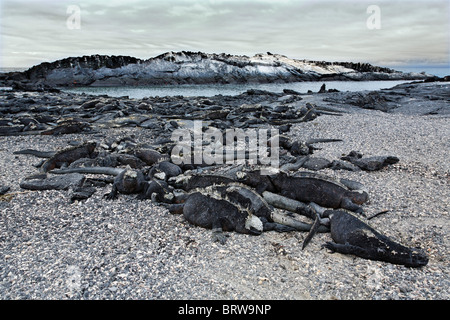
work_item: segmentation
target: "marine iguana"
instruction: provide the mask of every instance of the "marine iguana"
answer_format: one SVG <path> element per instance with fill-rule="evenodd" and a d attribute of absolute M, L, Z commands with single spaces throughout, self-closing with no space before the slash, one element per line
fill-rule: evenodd
<path fill-rule="evenodd" d="M 405 246 L 380 233 L 349 211 L 343 210 L 326 210 L 322 216 L 330 219 L 330 224 L 331 236 L 334 242 L 328 242 L 322 246 L 334 252 L 338 252 L 344 254 L 352 254 L 365 259 L 376 260 L 403 265 L 409 267 L 420 267 L 425 266 L 428 262 L 428 257 L 422 250 Z"/>
<path fill-rule="evenodd" d="M 88 142 L 79 146 L 71 147 L 61 150 L 57 152 L 42 164 L 41 169 L 42 172 L 47 172 L 57 167 L 61 167 L 63 165 L 68 165 L 78 159 L 83 158 L 90 158 L 93 154 L 96 147 L 96 142 Z"/>
<path fill-rule="evenodd" d="M 91 130 L 92 129 L 88 123 L 84 121 L 81 121 L 73 119 L 63 120 L 58 126 L 41 132 L 41 135 L 52 135 L 71 134 L 76 133 L 87 132 Z"/>
<path fill-rule="evenodd" d="M 50 173 L 57 174 L 79 173 L 92 174 L 102 174 L 115 176 L 111 191 L 110 193 L 105 195 L 105 199 L 112 200 L 117 198 L 118 193 L 125 194 L 139 194 L 137 199 L 141 200 L 146 199 L 152 199 L 152 201 L 165 202 L 171 202 L 173 198 L 173 195 L 168 185 L 163 181 L 158 181 L 154 179 L 148 181 L 142 171 L 129 168 L 124 169 L 122 168 L 100 167 L 82 167 L 78 168 L 74 168 L 49 171 Z"/>
<path fill-rule="evenodd" d="M 117 193 L 126 194 L 134 194 L 144 192 L 148 184 L 142 171 L 138 170 L 128 169 L 123 169 L 115 178 L 112 187 L 111 192 L 105 196 L 107 199 L 112 200 L 117 198 Z"/>
<path fill-rule="evenodd" d="M 176 188 L 181 188 L 187 191 L 219 184 L 230 184 L 234 182 L 240 182 L 255 189 L 259 194 L 263 194 L 265 190 L 274 193 L 278 193 L 286 197 L 306 203 L 314 202 L 324 207 L 331 208 L 343 208 L 362 213 L 362 209 L 359 205 L 365 203 L 368 199 L 368 193 L 362 190 L 350 190 L 344 185 L 328 177 L 314 173 L 303 172 L 299 173 L 295 176 L 290 176 L 284 172 L 279 172 L 269 175 L 262 174 L 261 170 L 236 171 L 233 175 L 207 174 L 180 176 L 168 181 Z"/>
<path fill-rule="evenodd" d="M 150 170 L 148 174 L 148 176 L 150 179 L 154 177 L 158 178 L 158 179 L 167 181 L 169 178 L 177 176 L 181 174 L 182 174 L 182 170 L 179 166 L 168 161 L 161 161 L 154 165 Z"/>
<path fill-rule="evenodd" d="M 169 179 L 169 183 L 173 185 L 176 188 L 180 188 L 184 190 L 189 191 L 198 188 L 203 188 L 217 184 L 226 184 L 231 183 L 236 181 L 232 178 L 227 176 L 216 174 L 196 174 L 192 175 L 182 175 Z"/>
<path fill-rule="evenodd" d="M 133 151 L 133 155 L 137 157 L 148 165 L 151 166 L 158 162 L 169 158 L 168 156 L 164 155 L 157 151 L 152 149 L 138 148 Z"/>
<path fill-rule="evenodd" d="M 261 221 L 264 231 L 290 232 L 291 231 L 309 231 L 311 226 L 296 219 L 289 214 L 285 214 L 279 210 L 272 207 L 256 192 L 253 189 L 239 183 L 228 183 L 230 184 L 214 185 L 196 189 L 187 195 L 185 202 L 181 204 L 177 203 L 169 207 L 170 213 L 185 213 L 190 215 L 201 214 L 198 212 L 185 211 L 184 207 L 188 201 L 193 202 L 189 199 L 194 195 L 199 199 L 198 192 L 208 198 L 201 198 L 202 202 L 210 201 L 215 202 L 207 199 L 212 198 L 216 200 L 222 200 L 230 203 L 236 206 L 257 218 Z M 209 219 L 213 220 L 219 217 L 226 217 L 228 223 L 239 229 L 238 224 L 242 222 L 237 217 L 235 212 L 231 212 L 229 217 L 226 212 L 211 212 Z M 320 232 L 328 231 L 327 227 L 321 227 Z M 206 221 L 207 216 L 203 215 L 201 217 L 202 221 Z M 213 208 L 213 204 L 209 204 Z"/>
<path fill-rule="evenodd" d="M 224 185 L 214 185 L 204 189 L 205 192 L 212 193 L 215 195 L 242 207 L 247 208 L 256 216 L 260 218 L 263 223 L 264 231 L 274 230 L 280 232 L 287 232 L 297 230 L 303 231 L 304 230 L 309 230 L 310 226 L 287 215 L 282 214 L 277 210 L 272 207 L 255 191 L 253 189 L 239 183 L 231 183 Z"/>
<path fill-rule="evenodd" d="M 259 235 L 263 232 L 263 223 L 259 218 L 253 215 L 250 211 L 224 199 L 216 199 L 210 194 L 205 194 L 201 192 L 194 192 L 186 201 L 183 208 L 183 217 L 189 222 L 195 225 L 208 229 L 212 229 L 213 233 L 213 240 L 218 241 L 224 245 L 226 241 L 226 237 L 222 231 L 235 231 L 242 234 Z"/>
<path fill-rule="evenodd" d="M 258 192 L 262 193 L 268 191 L 281 194 L 286 197 L 306 203 L 314 202 L 323 207 L 336 209 L 341 208 L 347 209 L 356 212 L 362 213 L 363 209 L 359 206 L 368 200 L 368 193 L 362 190 L 350 190 L 344 185 L 328 177 L 316 173 L 302 172 L 292 176 L 282 171 L 271 175 L 261 175 L 261 171 L 250 171 L 243 174 L 242 182 L 256 188 Z"/>
<path fill-rule="evenodd" d="M 314 150 L 319 149 L 312 145 L 318 143 L 342 142 L 344 140 L 338 139 L 316 138 L 309 139 L 305 141 L 298 141 L 300 140 L 293 141 L 289 136 L 283 135 L 276 135 L 268 141 L 268 146 L 270 146 L 276 141 L 279 146 L 289 151 L 294 156 L 300 155 L 304 156 L 308 155 L 313 154 Z"/>
<path fill-rule="evenodd" d="M 117 153 L 111 153 L 105 154 L 104 152 L 100 152 L 95 158 L 81 158 L 71 163 L 67 168 L 90 167 L 108 167 L 129 166 L 134 169 L 143 169 L 146 165 L 144 162 L 135 156 L 129 154 Z"/>
<path fill-rule="evenodd" d="M 144 188 L 143 192 L 140 193 L 136 198 L 140 200 L 149 199 L 156 203 L 172 203 L 175 197 L 172 191 L 170 186 L 164 181 L 157 179 L 151 179 Z"/>
<path fill-rule="evenodd" d="M 80 173 L 91 174 L 100 174 L 111 175 L 115 176 L 111 192 L 104 197 L 110 200 L 117 198 L 117 193 L 127 194 L 131 194 L 143 192 L 147 183 L 144 175 L 140 170 L 136 170 L 129 168 L 124 169 L 122 168 L 100 167 L 82 167 L 78 168 L 71 168 L 69 169 L 53 170 L 49 173 L 58 174 Z"/>
<path fill-rule="evenodd" d="M 76 173 L 72 173 L 67 176 L 63 177 L 54 177 L 56 176 L 49 177 L 45 174 L 28 177 L 21 181 L 19 185 L 22 189 L 33 190 L 66 190 L 72 187 L 80 187 L 83 183 L 85 179 L 83 175 Z"/>
<path fill-rule="evenodd" d="M 400 158 L 393 156 L 376 156 L 364 158 L 361 153 L 355 151 L 351 151 L 347 156 L 341 157 L 341 160 L 345 160 L 349 162 L 363 170 L 368 171 L 376 171 L 381 169 L 389 165 L 398 163 Z"/>
<path fill-rule="evenodd" d="M 318 143 L 338 142 L 342 142 L 344 140 L 338 139 L 310 139 L 306 141 L 294 141 L 289 149 L 292 155 L 306 155 L 311 154 L 316 150 L 319 148 L 314 147 L 313 144 Z"/>
<path fill-rule="evenodd" d="M 132 155 L 115 153 L 109 154 L 103 154 L 99 153 L 96 158 L 80 158 L 72 162 L 67 168 L 88 167 L 94 166 L 111 167 L 115 167 L 119 165 L 128 165 L 133 168 L 142 168 L 146 164 L 138 158 Z M 28 155 L 32 155 L 39 158 L 51 158 L 58 152 L 54 151 L 41 151 L 33 149 L 24 149 L 17 151 L 13 152 L 13 154 Z M 39 165 L 34 166 L 40 167 L 46 161 L 44 161 Z"/>

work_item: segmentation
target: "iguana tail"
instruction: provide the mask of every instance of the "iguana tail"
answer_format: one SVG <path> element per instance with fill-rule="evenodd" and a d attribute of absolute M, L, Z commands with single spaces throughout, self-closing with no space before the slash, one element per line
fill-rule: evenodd
<path fill-rule="evenodd" d="M 51 170 L 50 173 L 57 174 L 79 173 L 92 174 L 100 174 L 111 175 L 116 176 L 126 169 L 121 168 L 103 167 L 82 167 L 78 168 L 62 169 L 55 170 Z"/>
<path fill-rule="evenodd" d="M 322 143 L 337 142 L 341 142 L 344 140 L 340 139 L 310 139 L 306 141 L 307 144 Z"/>
<path fill-rule="evenodd" d="M 33 155 L 39 158 L 50 158 L 56 154 L 56 151 L 40 151 L 32 149 L 23 149 L 25 150 L 21 150 L 13 152 L 13 154 L 28 154 Z"/>

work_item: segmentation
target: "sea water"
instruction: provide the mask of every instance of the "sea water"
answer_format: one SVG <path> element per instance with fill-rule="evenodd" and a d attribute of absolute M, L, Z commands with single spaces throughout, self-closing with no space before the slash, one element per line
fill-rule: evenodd
<path fill-rule="evenodd" d="M 107 95 L 113 97 L 127 96 L 130 98 L 141 99 L 146 97 L 183 96 L 200 96 L 209 97 L 217 95 L 237 95 L 245 92 L 250 89 L 256 89 L 279 93 L 286 89 L 294 90 L 300 93 L 307 93 L 309 90 L 313 92 L 318 92 L 323 84 L 325 83 L 327 89 L 336 89 L 340 91 L 350 91 L 379 90 L 385 88 L 390 88 L 401 83 L 412 82 L 410 81 L 326 81 L 328 82 L 305 82 L 283 83 L 255 84 L 213 84 L 191 85 L 187 84 L 179 85 L 163 85 L 143 86 L 135 87 L 131 86 L 111 87 L 87 87 L 61 88 L 63 91 L 75 93 L 84 93 L 94 95 Z"/>

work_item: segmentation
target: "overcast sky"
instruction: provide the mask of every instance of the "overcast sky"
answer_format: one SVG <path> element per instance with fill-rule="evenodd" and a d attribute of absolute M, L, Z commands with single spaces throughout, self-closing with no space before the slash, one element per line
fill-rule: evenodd
<path fill-rule="evenodd" d="M 146 59 L 168 51 L 182 50 L 251 55 L 268 51 L 285 55 L 291 58 L 318 60 L 368 62 L 380 65 L 420 64 L 449 65 L 450 54 L 449 25 L 450 9 L 448 0 L 397 1 L 372 0 L 368 1 L 266 0 L 130 0 L 126 1 L 108 0 L 58 0 L 1 0 L 0 13 L 0 67 L 28 67 L 46 61 L 52 61 L 70 56 L 77 56 L 95 54 L 128 55 Z M 68 29 L 67 21 L 71 15 L 67 11 L 70 4 L 80 7 L 80 29 Z M 375 12 L 366 13 L 369 5 L 377 5 L 380 10 L 380 19 L 376 20 Z M 379 23 L 380 29 L 373 29 L 374 23 Z M 71 27 L 76 20 L 69 19 Z"/>

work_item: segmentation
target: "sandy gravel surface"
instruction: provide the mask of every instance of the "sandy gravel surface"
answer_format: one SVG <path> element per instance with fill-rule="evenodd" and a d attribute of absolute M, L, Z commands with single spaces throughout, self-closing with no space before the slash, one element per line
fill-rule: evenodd
<path fill-rule="evenodd" d="M 32 192 L 21 190 L 18 184 L 24 177 L 38 171 L 32 165 L 40 161 L 32 156 L 12 155 L 13 151 L 28 148 L 47 150 L 65 146 L 70 140 L 87 139 L 85 135 L 10 137 L 0 137 L 1 185 L 11 186 L 12 198 L 3 198 L 0 204 L 0 299 L 449 299 L 449 247 L 450 161 L 448 156 L 450 148 L 450 124 L 447 118 L 436 116 L 422 116 L 399 113 L 394 114 L 351 108 L 351 112 L 340 117 L 324 115 L 313 121 L 294 125 L 290 131 L 300 139 L 315 137 L 328 138 L 342 138 L 343 142 L 319 145 L 324 149 L 316 151 L 314 155 L 334 160 L 353 150 L 369 155 L 393 155 L 401 158 L 399 163 L 377 172 L 323 171 L 331 176 L 350 178 L 365 184 L 372 200 L 364 207 L 369 216 L 386 208 L 389 212 L 373 219 L 370 223 L 380 231 L 409 246 L 421 247 L 429 254 L 428 266 L 416 269 L 329 252 L 320 246 L 331 239 L 328 233 L 317 235 L 303 252 L 300 246 L 306 234 L 301 232 L 281 233 L 268 232 L 256 237 L 231 233 L 225 246 L 212 242 L 210 231 L 189 225 L 182 216 L 172 215 L 164 208 L 153 204 L 149 200 L 139 201 L 132 196 L 121 195 L 117 201 L 107 201 L 101 197 L 110 191 L 110 186 L 99 189 L 88 201 L 70 204 L 68 191 L 48 191 Z M 100 141 L 106 137 L 135 134 L 138 139 L 146 139 L 146 131 L 142 129 L 112 129 L 92 138 Z"/>

